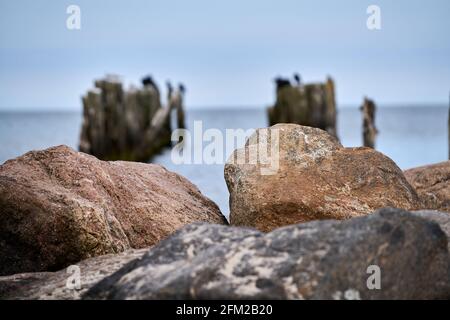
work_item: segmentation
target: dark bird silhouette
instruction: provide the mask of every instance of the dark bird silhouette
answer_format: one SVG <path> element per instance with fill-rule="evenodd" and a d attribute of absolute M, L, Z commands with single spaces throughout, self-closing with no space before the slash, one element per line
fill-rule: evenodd
<path fill-rule="evenodd" d="M 181 94 L 184 94 L 186 90 L 184 85 L 181 83 L 180 83 L 178 87 Z"/>
<path fill-rule="evenodd" d="M 171 83 L 168 79 L 168 81 L 166 81 L 167 91 L 168 101 L 170 104 L 170 100 L 172 96 L 173 92 L 173 88 Z"/>
<path fill-rule="evenodd" d="M 294 79 L 297 85 L 300 86 L 301 84 L 301 78 L 299 74 L 297 73 L 294 74 Z"/>
<path fill-rule="evenodd" d="M 154 87 L 156 86 L 151 76 L 147 76 L 143 78 L 142 79 L 142 84 L 145 86 L 154 86 Z"/>
<path fill-rule="evenodd" d="M 289 79 L 281 78 L 282 77 L 278 77 L 275 79 L 276 87 L 277 85 L 277 90 L 282 89 L 280 88 L 291 86 Z"/>

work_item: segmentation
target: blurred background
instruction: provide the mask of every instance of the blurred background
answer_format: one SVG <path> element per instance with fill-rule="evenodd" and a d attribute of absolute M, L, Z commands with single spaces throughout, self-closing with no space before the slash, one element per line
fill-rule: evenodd
<path fill-rule="evenodd" d="M 390 157 L 403 169 L 446 160 L 448 156 L 447 127 L 450 80 L 450 4 L 449 0 L 413 1 L 352 0 L 280 1 L 145 1 L 133 0 L 101 1 L 0 0 L 0 163 L 31 150 L 62 144 L 78 149 L 82 117 L 81 97 L 95 80 L 110 72 L 120 75 L 124 85 L 139 84 L 143 75 L 151 74 L 162 91 L 162 103 L 166 98 L 164 83 L 168 80 L 183 82 L 187 88 L 185 102 L 187 127 L 191 128 L 194 120 L 202 120 L 205 128 L 250 128 L 267 127 L 268 121 L 265 109 L 275 101 L 274 78 L 279 75 L 289 77 L 298 71 L 305 82 L 323 81 L 328 74 L 335 80 L 338 115 L 337 124 L 338 135 L 344 146 L 360 146 L 362 142 L 362 117 L 358 108 L 366 94 L 377 103 L 376 125 L 379 131 L 375 147 Z M 176 165 L 171 162 L 170 149 L 166 149 L 151 160 L 187 177 L 220 206 L 224 213 L 228 212 L 228 194 L 223 177 L 223 165 Z M 69 30 L 66 26 L 67 6 L 77 4 L 81 10 L 81 30 Z M 374 4 L 381 8 L 381 30 L 369 30 L 366 25 L 368 6 Z"/>

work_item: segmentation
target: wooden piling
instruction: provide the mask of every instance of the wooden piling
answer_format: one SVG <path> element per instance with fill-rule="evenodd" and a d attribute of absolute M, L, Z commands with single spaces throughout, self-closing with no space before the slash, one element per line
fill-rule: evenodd
<path fill-rule="evenodd" d="M 366 147 L 375 148 L 375 144 L 376 136 L 378 132 L 375 125 L 375 120 L 376 106 L 374 102 L 366 97 L 365 96 L 363 104 L 360 109 L 362 111 L 363 123 L 363 145 Z"/>

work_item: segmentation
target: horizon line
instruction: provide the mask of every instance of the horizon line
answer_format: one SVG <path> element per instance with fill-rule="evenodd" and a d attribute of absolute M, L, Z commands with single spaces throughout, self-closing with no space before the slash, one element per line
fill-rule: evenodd
<path fill-rule="evenodd" d="M 189 105 L 184 107 L 186 111 L 193 110 L 237 110 L 241 109 L 251 110 L 260 109 L 264 110 L 271 106 L 270 104 L 249 105 L 243 104 L 244 105 L 234 104 L 232 105 Z M 45 107 L 41 108 L 37 107 L 26 107 L 6 108 L 0 107 L 0 112 L 6 112 L 10 113 L 15 112 L 73 112 L 82 111 L 83 107 L 81 106 L 77 107 L 71 106 L 56 107 Z M 433 107 L 446 107 L 450 105 L 444 102 L 395 102 L 391 103 L 376 103 L 378 108 L 402 108 Z M 342 109 L 351 109 L 358 108 L 362 103 L 344 103 L 337 106 L 337 110 Z"/>

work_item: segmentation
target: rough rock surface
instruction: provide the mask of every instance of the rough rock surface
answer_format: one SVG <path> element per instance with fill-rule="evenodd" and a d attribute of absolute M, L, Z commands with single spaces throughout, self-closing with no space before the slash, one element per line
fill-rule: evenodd
<path fill-rule="evenodd" d="M 384 209 L 374 214 L 345 221 L 317 221 L 280 228 L 267 234 L 251 229 L 197 223 L 185 227 L 151 249 L 139 260 L 134 260 L 90 289 L 83 297 L 87 299 L 304 299 L 431 299 L 450 298 L 449 277 L 449 256 L 446 236 L 438 224 L 397 209 Z M 370 265 L 380 266 L 381 289 L 368 290 L 367 283 L 373 272 L 367 274 Z"/>
<path fill-rule="evenodd" d="M 423 209 L 431 209 L 445 211 L 450 213 L 450 161 L 448 161 L 406 170 L 404 173 L 408 181 L 416 190 L 423 204 Z"/>
<path fill-rule="evenodd" d="M 363 134 L 363 146 L 373 148 L 375 148 L 375 142 L 378 131 L 375 125 L 375 117 L 377 108 L 374 101 L 365 97 L 362 105 L 360 109 L 362 113 L 363 122 L 363 126 L 362 130 Z"/>
<path fill-rule="evenodd" d="M 412 213 L 415 215 L 424 218 L 428 220 L 433 221 L 439 224 L 441 228 L 447 236 L 448 240 L 448 248 L 450 252 L 450 216 L 447 212 L 443 212 L 428 210 L 422 210 L 420 211 L 416 211 Z"/>
<path fill-rule="evenodd" d="M 244 159 L 244 153 L 250 153 L 257 141 L 265 141 L 263 129 L 258 129 L 249 139 L 245 147 L 235 151 L 225 165 L 225 177 L 230 194 L 230 221 L 232 225 L 251 226 L 263 231 L 269 231 L 281 226 L 320 219 L 346 219 L 367 214 L 381 207 L 395 207 L 409 210 L 419 208 L 418 197 L 415 191 L 406 180 L 402 172 L 393 161 L 381 153 L 369 148 L 345 148 L 333 137 L 324 131 L 319 129 L 292 124 L 280 124 L 271 127 L 267 137 L 269 151 L 278 142 L 274 133 L 278 132 L 279 168 L 272 174 L 262 174 L 261 170 L 269 168 L 263 161 L 274 159 L 271 154 L 266 158 L 262 156 L 262 161 L 247 162 L 243 164 L 235 159 Z M 272 161 L 271 167 L 276 167 Z"/>
<path fill-rule="evenodd" d="M 80 299 L 81 295 L 94 285 L 105 277 L 110 275 L 132 260 L 141 258 L 148 249 L 131 249 L 118 254 L 110 254 L 98 257 L 88 259 L 76 264 L 80 269 L 80 288 L 76 288 L 71 280 L 74 279 L 75 271 L 68 268 L 55 272 L 26 273 L 0 277 L 0 299 L 53 300 L 65 300 Z"/>
<path fill-rule="evenodd" d="M 198 221 L 226 224 L 226 220 L 214 203 L 202 195 L 198 189 L 186 179 L 158 165 L 128 162 L 104 162 L 86 154 L 77 152 L 65 146 L 59 146 L 40 151 L 34 151 L 0 165 L 0 260 L 0 275 L 38 271 L 55 271 L 90 257 L 111 253 L 118 253 L 130 248 L 142 248 L 151 246 L 186 224 Z"/>

